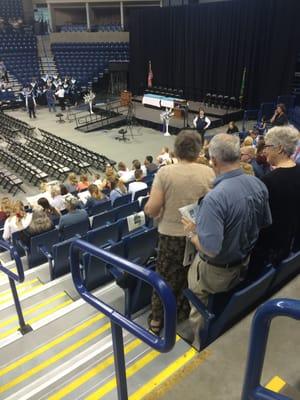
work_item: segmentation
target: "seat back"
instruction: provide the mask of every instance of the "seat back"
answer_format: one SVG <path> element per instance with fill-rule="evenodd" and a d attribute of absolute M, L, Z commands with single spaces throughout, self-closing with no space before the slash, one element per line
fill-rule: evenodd
<path fill-rule="evenodd" d="M 234 292 L 223 311 L 212 324 L 209 335 L 208 341 L 211 342 L 227 329 L 234 323 L 248 312 L 250 308 L 257 304 L 259 300 L 263 298 L 267 294 L 275 275 L 275 271 L 273 267 L 269 267 L 264 270 L 259 278 L 254 282 L 241 289 Z"/>
<path fill-rule="evenodd" d="M 117 221 L 118 220 L 126 217 L 139 211 L 139 206 L 138 201 L 135 201 L 131 203 L 114 209 Z"/>
<path fill-rule="evenodd" d="M 281 286 L 288 281 L 298 273 L 300 272 L 300 250 L 296 253 L 291 255 L 285 260 L 281 262 L 279 266 L 276 267 L 276 273 L 275 278 L 272 284 L 272 290 L 278 289 Z"/>
<path fill-rule="evenodd" d="M 53 245 L 52 249 L 53 261 L 53 277 L 54 279 L 64 275 L 70 272 L 69 253 L 69 251 L 71 244 L 76 238 L 75 237 L 59 243 Z"/>
<path fill-rule="evenodd" d="M 140 213 L 137 213 L 122 219 L 118 221 L 119 223 L 120 238 L 124 238 L 128 236 L 134 235 L 138 233 L 142 232 L 147 229 L 146 227 L 146 223 L 145 216 L 143 212 L 138 212 Z"/>
<path fill-rule="evenodd" d="M 123 205 L 127 204 L 131 202 L 132 195 L 130 194 L 126 194 L 122 196 L 117 198 L 113 203 L 113 207 L 119 207 Z"/>
<path fill-rule="evenodd" d="M 35 267 L 42 263 L 47 261 L 46 257 L 40 250 L 40 246 L 46 247 L 49 252 L 52 252 L 53 245 L 59 242 L 59 232 L 56 228 L 52 230 L 32 237 L 30 241 L 30 247 L 28 256 L 28 260 L 29 268 Z"/>
<path fill-rule="evenodd" d="M 73 237 L 76 235 L 80 235 L 82 236 L 86 234 L 90 228 L 90 224 L 88 218 L 87 220 L 74 224 L 64 227 L 61 231 L 61 240 L 64 241 Z"/>
<path fill-rule="evenodd" d="M 134 201 L 138 199 L 139 197 L 143 197 L 148 195 L 149 189 L 147 188 L 140 190 L 136 192 L 135 191 L 134 197 Z"/>
<path fill-rule="evenodd" d="M 109 268 L 106 263 L 102 261 L 98 258 L 90 255 L 85 255 L 84 258 L 85 282 L 85 285 L 90 291 L 98 287 L 103 285 L 108 282 L 114 280 L 114 275 L 109 272 Z M 124 258 L 124 246 L 123 242 L 119 242 L 111 247 L 110 251 L 119 256 Z"/>
<path fill-rule="evenodd" d="M 89 215 L 92 216 L 102 213 L 111 209 L 112 207 L 110 200 L 108 200 L 100 203 L 96 204 L 92 207 L 91 208 L 89 212 Z"/>
<path fill-rule="evenodd" d="M 93 219 L 92 224 L 92 228 L 93 230 L 99 227 L 102 227 L 109 223 L 111 223 L 115 221 L 115 212 L 116 211 L 112 210 L 94 216 Z"/>
<path fill-rule="evenodd" d="M 153 228 L 148 230 L 141 233 L 136 234 L 124 239 L 125 247 L 126 258 L 129 260 L 134 262 L 140 265 L 145 265 L 151 256 L 152 258 L 156 254 L 156 250 L 158 241 L 158 232 L 156 228 Z"/>
<path fill-rule="evenodd" d="M 106 226 L 97 228 L 88 232 L 87 236 L 87 240 L 88 242 L 97 246 L 102 246 L 107 244 L 111 241 L 114 242 L 118 242 L 119 240 L 120 235 L 119 228 L 119 224 L 120 223 L 116 222 Z"/>

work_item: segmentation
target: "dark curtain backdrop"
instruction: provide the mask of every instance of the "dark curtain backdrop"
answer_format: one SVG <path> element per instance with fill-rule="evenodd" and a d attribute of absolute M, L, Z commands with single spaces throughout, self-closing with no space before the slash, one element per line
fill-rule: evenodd
<path fill-rule="evenodd" d="M 244 97 L 247 105 L 256 105 L 260 102 L 276 100 L 277 95 L 290 93 L 296 62 L 296 56 L 300 46 L 300 25 L 299 21 L 300 9 L 300 0 L 236 0 L 228 2 L 220 2 L 190 6 L 134 10 L 130 16 L 130 49 L 131 57 L 129 78 L 131 91 L 136 94 L 142 94 L 147 84 L 148 63 L 151 59 L 154 78 L 153 85 L 185 90 L 185 96 L 189 99 L 201 99 L 208 92 L 239 97 L 240 93 L 244 68 L 246 68 L 246 77 Z"/>

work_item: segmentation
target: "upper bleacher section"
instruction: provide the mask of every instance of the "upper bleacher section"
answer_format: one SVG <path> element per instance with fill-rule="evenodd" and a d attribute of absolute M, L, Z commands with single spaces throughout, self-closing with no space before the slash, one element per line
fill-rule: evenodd
<path fill-rule="evenodd" d="M 11 32 L 0 32 L 0 49 L 1 59 L 3 60 L 8 71 L 17 78 L 20 83 L 25 84 L 31 82 L 32 78 L 36 78 L 40 76 L 38 62 L 36 37 L 30 32 L 26 33 L 22 32 L 15 31 Z"/>
<path fill-rule="evenodd" d="M 94 25 L 91 27 L 91 31 L 94 32 L 119 32 L 123 31 L 121 25 L 117 24 L 100 24 L 98 25 Z M 60 32 L 83 32 L 87 31 L 87 26 L 83 24 L 72 24 L 67 25 L 64 25 L 60 27 Z"/>
<path fill-rule="evenodd" d="M 58 71 L 61 76 L 73 76 L 80 84 L 85 84 L 94 79 L 103 77 L 103 74 L 108 72 L 109 61 L 129 61 L 129 44 L 124 42 L 116 42 L 114 43 L 53 43 L 51 47 L 55 60 Z"/>
<path fill-rule="evenodd" d="M 23 9 L 22 0 L 1 0 L 0 3 L 0 17 L 5 19 L 6 20 L 15 19 L 19 19 L 19 18 L 23 19 L 23 14 L 24 16 Z"/>

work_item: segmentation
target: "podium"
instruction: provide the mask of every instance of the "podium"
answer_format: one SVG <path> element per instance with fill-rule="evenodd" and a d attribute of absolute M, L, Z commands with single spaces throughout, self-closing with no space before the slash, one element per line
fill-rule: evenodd
<path fill-rule="evenodd" d="M 127 107 L 132 101 L 132 93 L 129 91 L 125 90 L 121 92 L 120 100 L 121 106 L 123 106 Z"/>
<path fill-rule="evenodd" d="M 175 107 L 173 111 L 174 111 L 174 118 L 180 119 L 184 118 L 183 117 L 182 109 L 178 107 Z"/>

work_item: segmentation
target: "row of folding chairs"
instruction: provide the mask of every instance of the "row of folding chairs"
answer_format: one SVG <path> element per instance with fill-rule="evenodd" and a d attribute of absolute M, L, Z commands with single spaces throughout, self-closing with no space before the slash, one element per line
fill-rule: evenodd
<path fill-rule="evenodd" d="M 37 151 L 41 154 L 43 154 L 51 159 L 55 162 L 62 162 L 64 166 L 69 167 L 73 171 L 79 174 L 84 173 L 90 172 L 88 168 L 92 165 L 88 162 L 84 161 L 80 161 L 80 159 L 76 159 L 66 154 L 62 151 L 56 149 L 51 146 L 52 145 L 46 144 L 42 141 L 36 138 L 31 137 L 27 139 L 26 146 L 33 150 Z"/>
<path fill-rule="evenodd" d="M 40 184 L 43 181 L 48 178 L 48 174 L 43 171 L 39 168 L 34 165 L 30 162 L 26 161 L 23 157 L 12 153 L 8 150 L 4 149 L 0 149 L 0 161 L 7 166 L 28 180 L 34 185 Z"/>
<path fill-rule="evenodd" d="M 30 127 L 27 123 L 9 115 L 2 113 L 0 113 L 0 126 L 4 124 L 10 126 L 10 128 L 13 128 L 20 131 L 23 135 L 27 136 L 31 136 L 32 134 L 32 130 L 35 128 Z"/>
<path fill-rule="evenodd" d="M 76 159 L 81 160 L 85 162 L 89 162 L 93 167 L 100 170 L 105 171 L 106 165 L 109 164 L 114 166 L 117 163 L 113 160 L 112 160 L 101 154 L 94 152 L 72 142 L 57 136 L 44 130 L 40 129 L 40 131 L 44 139 L 45 145 L 51 145 L 53 149 L 56 149 L 62 151 L 66 154 Z"/>
<path fill-rule="evenodd" d="M 17 144 L 13 144 L 9 146 L 9 150 L 19 156 L 25 158 L 29 160 L 30 159 L 32 164 L 46 172 L 48 174 L 60 180 L 65 179 L 67 175 L 72 171 L 67 167 L 59 163 L 54 161 L 49 157 L 45 156 L 45 155 L 34 150 L 29 149 L 24 145 L 19 143 Z"/>
<path fill-rule="evenodd" d="M 20 178 L 10 171 L 3 169 L 0 172 L 0 185 L 10 193 L 14 196 L 19 191 L 23 191 L 21 192 L 25 193 L 24 189 L 22 187 L 23 182 Z"/>

